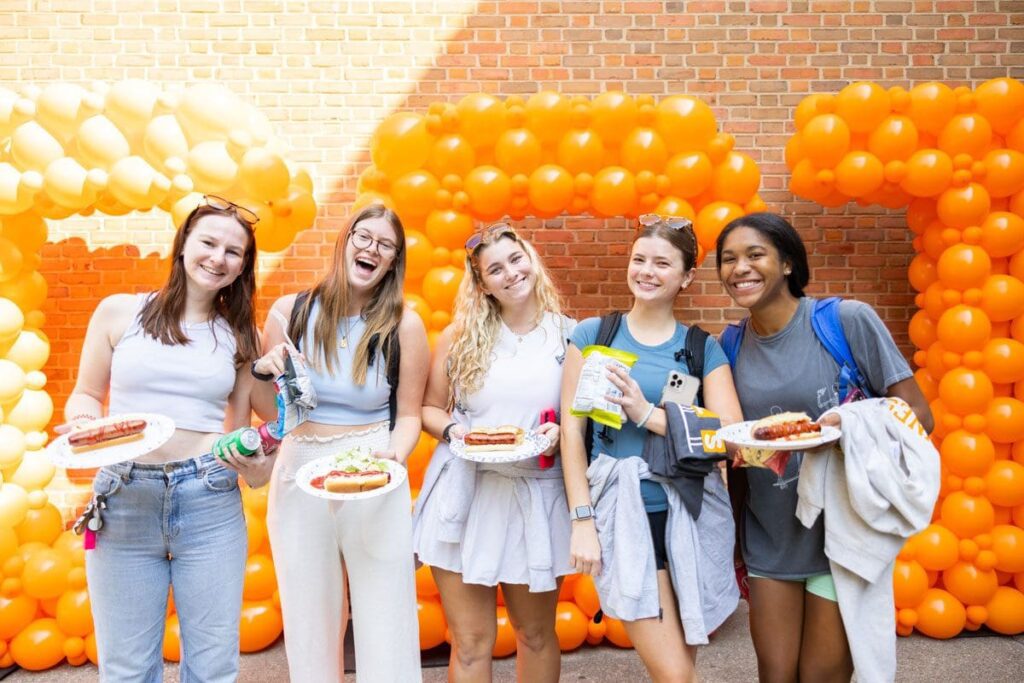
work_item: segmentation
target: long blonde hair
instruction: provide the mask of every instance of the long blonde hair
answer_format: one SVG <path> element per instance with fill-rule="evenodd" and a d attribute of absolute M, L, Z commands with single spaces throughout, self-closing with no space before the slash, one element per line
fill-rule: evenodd
<path fill-rule="evenodd" d="M 313 288 L 290 325 L 289 334 L 297 345 L 306 331 L 314 303 L 319 301 L 320 309 L 314 325 L 310 360 L 319 371 L 325 368 L 333 376 L 337 367 L 338 329 L 342 319 L 346 318 L 351 294 L 345 267 L 345 251 L 352 232 L 362 220 L 384 217 L 395 233 L 397 241 L 392 267 L 377 285 L 361 312 L 366 324 L 365 330 L 354 352 L 353 381 L 357 386 L 364 386 L 369 366 L 377 351 L 389 348 L 392 336 L 398 334 L 398 326 L 404 311 L 403 287 L 406 263 L 404 227 L 396 213 L 379 203 L 365 208 L 353 217 L 344 231 L 340 232 L 336 242 L 333 262 L 328 272 Z M 394 359 L 388 358 L 388 366 Z"/>
<path fill-rule="evenodd" d="M 453 410 L 458 396 L 471 394 L 479 389 L 491 363 L 491 354 L 500 333 L 501 320 L 499 303 L 490 295 L 484 292 L 479 269 L 480 255 L 491 245 L 505 238 L 514 240 L 525 252 L 536 275 L 534 291 L 538 307 L 535 323 L 539 324 L 546 312 L 561 315 L 560 296 L 534 247 L 519 236 L 508 223 L 497 223 L 483 230 L 475 247 L 468 249 L 465 261 L 465 272 L 455 302 L 452 340 L 448 355 L 447 370 L 449 381 L 448 410 Z"/>

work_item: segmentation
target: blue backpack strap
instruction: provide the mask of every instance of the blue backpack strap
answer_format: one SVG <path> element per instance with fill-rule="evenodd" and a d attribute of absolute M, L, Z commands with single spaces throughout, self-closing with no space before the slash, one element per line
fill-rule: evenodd
<path fill-rule="evenodd" d="M 594 344 L 601 346 L 610 346 L 620 326 L 623 314 L 621 311 L 613 311 L 601 317 L 599 327 Z M 585 433 L 585 451 L 588 462 L 591 460 L 595 435 L 593 421 L 588 418 L 586 422 Z M 598 436 L 603 441 L 610 441 L 607 426 L 602 426 Z"/>
<path fill-rule="evenodd" d="M 726 326 L 722 332 L 719 339 L 720 344 L 731 366 L 734 368 L 745 331 L 747 319 L 744 319 L 737 323 L 732 323 Z"/>
<path fill-rule="evenodd" d="M 843 330 L 840 317 L 840 297 L 830 297 L 824 299 L 816 300 L 811 318 L 812 327 L 818 339 L 840 367 L 839 382 L 839 400 L 842 404 L 851 389 L 857 387 L 869 395 L 868 387 L 859 370 Z"/>

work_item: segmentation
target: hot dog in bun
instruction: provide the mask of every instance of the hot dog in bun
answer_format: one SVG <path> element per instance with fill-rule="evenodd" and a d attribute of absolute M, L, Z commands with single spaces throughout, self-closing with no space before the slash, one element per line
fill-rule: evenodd
<path fill-rule="evenodd" d="M 465 452 L 507 451 L 516 449 L 522 444 L 525 433 L 521 428 L 509 425 L 505 425 L 497 427 L 475 427 L 464 436 Z"/>
<path fill-rule="evenodd" d="M 373 457 L 366 449 L 356 448 L 336 456 L 331 470 L 322 476 L 314 477 L 310 482 L 310 486 L 333 493 L 359 493 L 384 487 L 391 481 L 391 475 L 387 466 L 381 459 Z"/>
<path fill-rule="evenodd" d="M 143 438 L 147 422 L 141 419 L 122 419 L 114 421 L 98 424 L 94 422 L 93 426 L 73 430 L 68 437 L 68 443 L 73 453 L 80 453 L 139 440 Z"/>
<path fill-rule="evenodd" d="M 796 441 L 816 438 L 821 430 L 821 425 L 811 420 L 807 414 L 802 412 L 785 412 L 760 419 L 753 424 L 751 431 L 752 438 L 761 441 Z"/>

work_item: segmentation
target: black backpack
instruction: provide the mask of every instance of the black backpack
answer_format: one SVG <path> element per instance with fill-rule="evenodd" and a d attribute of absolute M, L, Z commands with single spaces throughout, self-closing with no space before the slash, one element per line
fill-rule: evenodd
<path fill-rule="evenodd" d="M 399 335 L 397 327 L 390 337 L 389 343 L 383 351 L 383 355 L 386 366 L 387 379 L 390 387 L 389 402 L 389 429 L 394 429 L 397 412 L 397 395 L 399 379 L 400 355 Z M 310 290 L 297 293 L 289 322 L 289 329 L 294 328 L 300 310 L 310 295 Z M 379 342 L 379 334 L 375 334 L 370 340 L 368 345 L 369 365 L 372 369 L 376 356 L 377 346 Z"/>
<path fill-rule="evenodd" d="M 697 325 L 689 327 L 685 340 L 684 347 L 675 352 L 675 359 L 678 363 L 685 359 L 691 375 L 697 378 L 701 383 L 698 389 L 696 400 L 699 405 L 703 406 L 703 382 L 705 347 L 709 334 Z M 601 317 L 598 331 L 594 344 L 602 346 L 610 346 L 621 324 L 623 313 L 619 311 L 614 311 Z M 589 462 L 593 450 L 594 432 L 594 422 L 588 418 L 586 426 L 585 439 L 586 454 Z M 606 443 L 611 441 L 607 426 L 603 425 L 596 436 Z"/>

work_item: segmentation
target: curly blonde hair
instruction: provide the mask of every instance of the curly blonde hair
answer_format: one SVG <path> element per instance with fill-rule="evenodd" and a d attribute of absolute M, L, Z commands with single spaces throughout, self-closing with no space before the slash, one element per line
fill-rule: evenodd
<path fill-rule="evenodd" d="M 491 245 L 503 239 L 513 239 L 525 252 L 536 275 L 534 293 L 538 306 L 536 325 L 541 322 L 545 313 L 561 314 L 561 297 L 534 247 L 516 233 L 513 227 L 507 223 L 496 223 L 486 228 L 476 236 L 477 243 L 466 250 L 465 271 L 455 302 L 451 344 L 447 361 L 447 373 L 449 381 L 448 410 L 453 410 L 459 395 L 465 396 L 479 389 L 491 363 L 491 353 L 500 334 L 500 304 L 490 295 L 484 292 L 479 267 L 480 256 Z"/>

